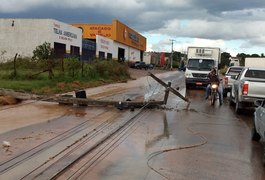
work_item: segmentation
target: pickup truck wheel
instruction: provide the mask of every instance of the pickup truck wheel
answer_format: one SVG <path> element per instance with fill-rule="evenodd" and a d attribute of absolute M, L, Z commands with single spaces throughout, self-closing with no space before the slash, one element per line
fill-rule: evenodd
<path fill-rule="evenodd" d="M 229 104 L 230 106 L 234 105 L 234 103 L 232 99 L 232 93 L 230 92 L 229 100 Z"/>
<path fill-rule="evenodd" d="M 257 132 L 254 124 L 254 127 L 252 129 L 252 140 L 255 141 L 259 141 L 261 137 Z"/>
<path fill-rule="evenodd" d="M 265 166 L 265 146 L 264 144 L 263 151 L 263 166 Z"/>
<path fill-rule="evenodd" d="M 235 111 L 237 114 L 241 114 L 242 108 L 241 107 L 241 103 L 237 101 L 239 100 L 236 98 Z"/>

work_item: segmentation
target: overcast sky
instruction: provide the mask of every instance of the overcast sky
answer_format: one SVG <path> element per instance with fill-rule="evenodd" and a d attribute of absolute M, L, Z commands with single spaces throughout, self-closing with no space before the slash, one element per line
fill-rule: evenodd
<path fill-rule="evenodd" d="M 173 47 L 174 51 L 180 51 L 184 52 L 188 46 L 207 46 L 220 47 L 222 51 L 228 52 L 235 56 L 238 53 L 258 54 L 265 53 L 265 0 L 1 0 L 0 7 L 0 18 L 50 18 L 69 23 L 88 23 L 111 24 L 112 19 L 117 19 L 143 35 L 147 38 L 147 51 L 171 51 L 171 40 L 174 40 Z"/>

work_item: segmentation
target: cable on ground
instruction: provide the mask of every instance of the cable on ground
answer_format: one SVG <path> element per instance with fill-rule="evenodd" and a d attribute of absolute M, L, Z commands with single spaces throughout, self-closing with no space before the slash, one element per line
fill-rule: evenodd
<path fill-rule="evenodd" d="M 179 150 L 188 149 L 199 147 L 204 145 L 208 142 L 206 137 L 205 137 L 199 133 L 198 132 L 194 132 L 191 128 L 187 128 L 188 131 L 194 135 L 196 135 L 200 137 L 203 141 L 200 143 L 187 146 L 182 146 L 174 148 L 166 149 L 158 151 L 152 153 L 148 156 L 147 165 L 149 168 L 161 176 L 166 179 L 171 179 L 169 178 L 151 166 L 150 163 L 151 159 L 152 159 L 157 156 L 161 154 L 166 153 L 171 151 L 175 151 Z"/>

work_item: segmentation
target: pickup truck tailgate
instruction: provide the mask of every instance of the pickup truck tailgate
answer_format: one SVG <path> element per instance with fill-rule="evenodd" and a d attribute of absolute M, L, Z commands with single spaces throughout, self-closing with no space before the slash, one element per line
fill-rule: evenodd
<path fill-rule="evenodd" d="M 252 97 L 265 98 L 265 81 L 245 81 L 244 85 L 245 84 L 248 84 L 248 91 L 247 96 Z"/>

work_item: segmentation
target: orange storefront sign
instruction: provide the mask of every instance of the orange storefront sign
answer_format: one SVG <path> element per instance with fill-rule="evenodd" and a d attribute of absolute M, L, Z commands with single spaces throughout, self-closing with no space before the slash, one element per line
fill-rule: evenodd
<path fill-rule="evenodd" d="M 96 35 L 100 35 L 111 39 L 117 42 L 121 43 L 139 50 L 144 51 L 146 50 L 146 38 L 141 35 L 140 34 L 124 24 L 115 19 L 114 19 L 111 24 L 72 24 L 73 26 L 81 28 L 83 31 L 83 38 L 88 39 L 96 39 Z"/>
<path fill-rule="evenodd" d="M 99 35 L 112 39 L 112 25 L 102 24 L 72 24 L 73 26 L 81 28 L 83 31 L 83 38 L 88 39 L 96 39 L 96 35 Z"/>
<path fill-rule="evenodd" d="M 146 49 L 146 38 L 141 35 L 140 34 L 129 27 L 122 23 L 117 20 L 113 20 L 112 25 L 113 25 L 114 39 L 112 39 L 123 44 L 125 44 L 131 47 L 133 47 L 140 50 L 145 51 Z"/>

